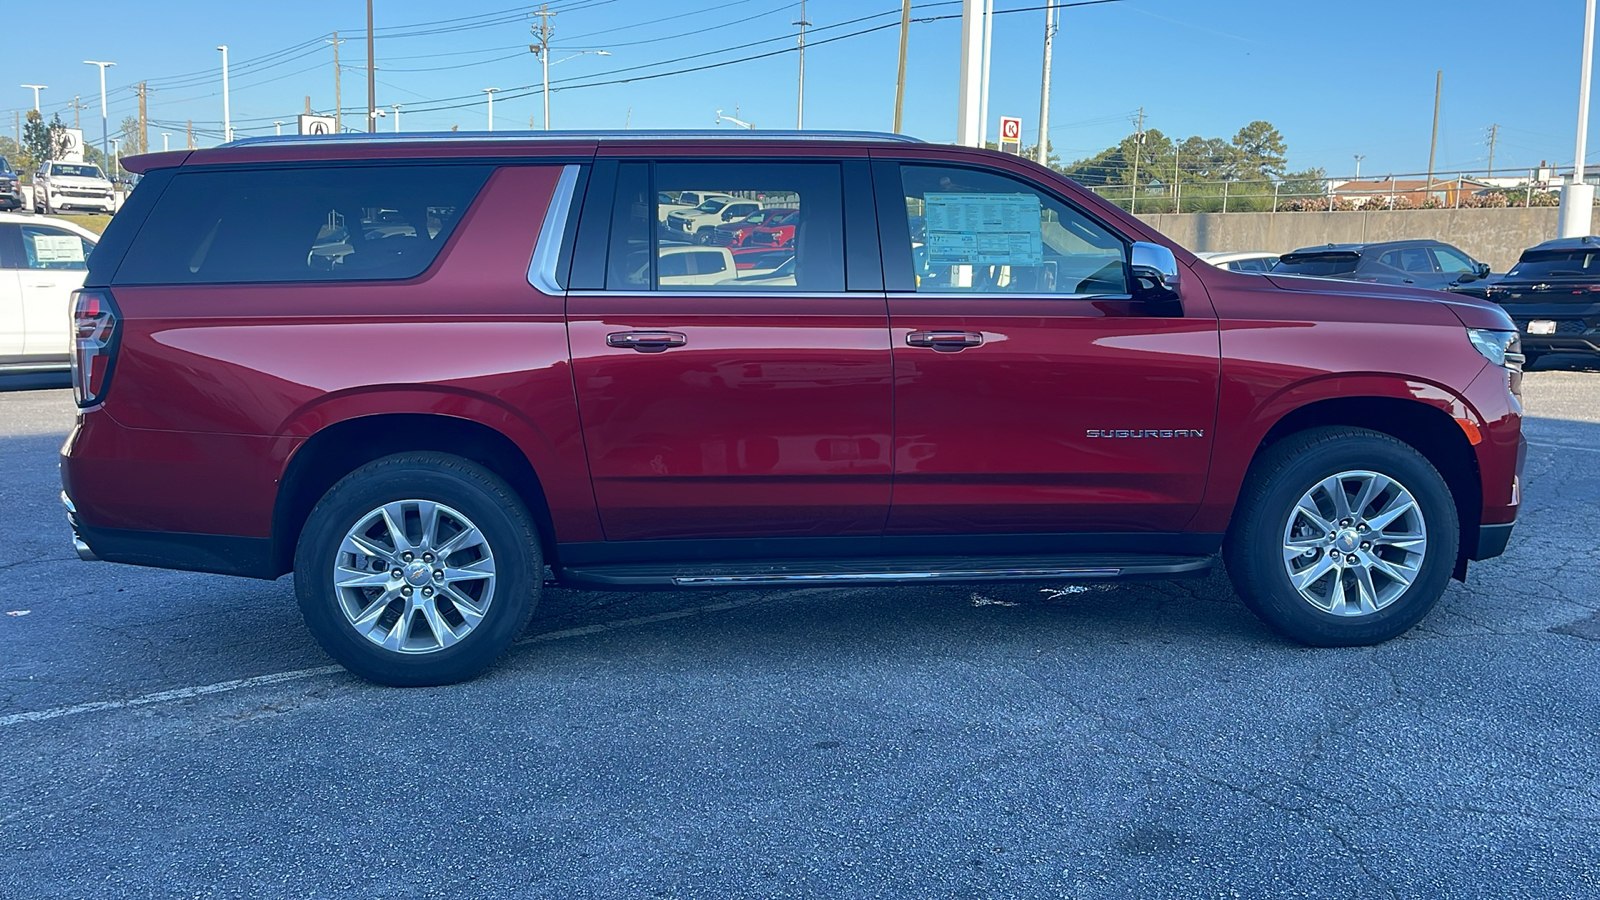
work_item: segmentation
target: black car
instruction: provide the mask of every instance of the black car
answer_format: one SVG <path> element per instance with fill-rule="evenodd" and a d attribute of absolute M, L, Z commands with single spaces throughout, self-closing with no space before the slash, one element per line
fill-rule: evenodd
<path fill-rule="evenodd" d="M 1502 306 L 1512 317 L 1522 335 L 1522 345 L 1529 364 L 1545 353 L 1581 353 L 1600 356 L 1600 237 L 1582 237 L 1551 240 L 1524 251 L 1517 264 L 1485 293 L 1488 298 Z"/>
<path fill-rule="evenodd" d="M 4 157 L 0 157 L 0 208 L 11 210 L 20 208 L 23 204 L 19 176 Z"/>
<path fill-rule="evenodd" d="M 1276 275 L 1298 275 L 1472 293 L 1482 296 L 1484 286 L 1493 281 L 1489 265 L 1477 261 L 1458 248 L 1436 240 L 1408 240 L 1360 244 L 1332 244 L 1299 249 L 1283 256 L 1272 272 Z"/>

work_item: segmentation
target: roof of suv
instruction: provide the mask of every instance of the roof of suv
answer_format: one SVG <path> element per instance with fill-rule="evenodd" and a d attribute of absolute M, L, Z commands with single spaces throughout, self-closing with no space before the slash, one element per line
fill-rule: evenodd
<path fill-rule="evenodd" d="M 1417 246 L 1442 246 L 1445 242 L 1429 239 L 1413 239 L 1384 242 L 1328 244 L 1299 248 L 1283 256 L 1308 256 L 1322 254 L 1344 254 L 1363 255 L 1370 252 Z"/>
<path fill-rule="evenodd" d="M 1560 238 L 1543 242 L 1525 250 L 1524 253 L 1569 250 L 1590 249 L 1600 249 L 1600 237 L 1590 236 Z"/>
<path fill-rule="evenodd" d="M 319 154 L 304 154 L 308 150 L 407 149 L 412 156 L 418 148 L 436 150 L 444 146 L 510 149 L 517 146 L 587 146 L 615 142 L 727 142 L 746 143 L 825 142 L 843 144 L 924 143 L 919 139 L 899 134 L 863 131 L 765 130 L 611 130 L 607 131 L 545 131 L 365 133 L 330 135 L 296 135 L 249 137 L 204 150 L 184 150 L 137 155 L 123 159 L 124 168 L 141 174 L 151 169 L 181 165 L 191 160 L 239 160 L 238 151 L 244 151 L 252 158 L 262 151 L 280 151 L 272 157 L 286 159 L 309 158 Z"/>

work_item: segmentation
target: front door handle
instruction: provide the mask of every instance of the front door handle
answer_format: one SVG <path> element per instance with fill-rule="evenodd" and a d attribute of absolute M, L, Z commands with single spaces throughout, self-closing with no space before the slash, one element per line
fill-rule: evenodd
<path fill-rule="evenodd" d="M 661 352 L 669 348 L 684 346 L 687 342 L 686 336 L 682 333 L 662 331 L 636 331 L 609 334 L 606 339 L 608 346 L 621 348 L 628 347 L 640 352 L 651 353 Z"/>
<path fill-rule="evenodd" d="M 909 346 L 935 349 L 940 352 L 957 352 L 968 347 L 977 346 L 983 344 L 983 337 L 980 333 L 953 331 L 914 331 L 906 334 L 906 342 Z"/>

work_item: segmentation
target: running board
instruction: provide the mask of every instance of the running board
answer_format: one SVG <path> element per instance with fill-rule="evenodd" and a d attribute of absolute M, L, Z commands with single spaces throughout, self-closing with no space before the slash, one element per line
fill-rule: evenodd
<path fill-rule="evenodd" d="M 816 587 L 927 584 L 976 584 L 980 583 L 1141 578 L 1172 578 L 1204 575 L 1211 570 L 1215 557 L 1130 554 L 1003 557 L 949 557 L 892 559 L 794 560 L 779 562 L 745 562 L 674 564 L 636 564 L 569 567 L 558 570 L 559 583 L 592 588 L 629 589 L 662 589 L 776 587 Z"/>

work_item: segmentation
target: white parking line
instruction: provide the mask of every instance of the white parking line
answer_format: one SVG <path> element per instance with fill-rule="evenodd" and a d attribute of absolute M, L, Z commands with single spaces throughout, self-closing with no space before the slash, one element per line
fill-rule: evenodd
<path fill-rule="evenodd" d="M 1600 453 L 1600 448 L 1579 446 L 1565 444 L 1530 441 L 1529 444 L 1537 447 L 1564 450 L 1575 450 L 1585 452 Z"/>
<path fill-rule="evenodd" d="M 99 701 L 0 716 L 0 728 L 96 712 L 133 708 L 274 684 L 318 676 L 346 672 L 342 666 L 330 665 L 276 673 L 197 686 L 174 689 L 121 700 Z M 764 594 L 753 598 L 716 603 L 704 606 L 543 633 L 519 640 L 518 644 L 546 642 L 594 634 L 732 609 L 753 604 L 767 598 Z"/>

